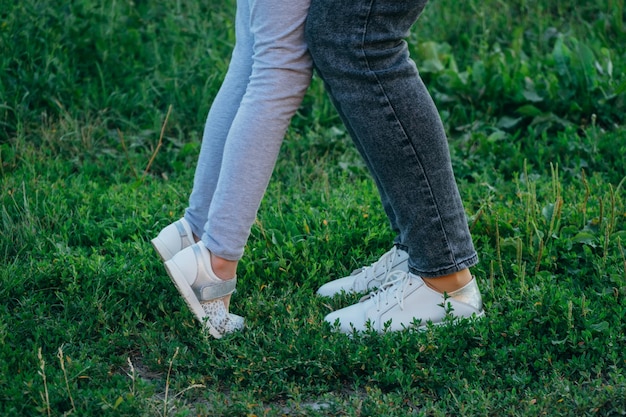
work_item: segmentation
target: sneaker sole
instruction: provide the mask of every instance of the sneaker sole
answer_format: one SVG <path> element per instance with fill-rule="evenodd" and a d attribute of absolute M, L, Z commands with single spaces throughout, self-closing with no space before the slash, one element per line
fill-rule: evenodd
<path fill-rule="evenodd" d="M 432 323 L 432 325 L 436 327 L 440 326 L 444 326 L 455 325 L 454 321 L 462 320 L 477 321 L 483 319 L 485 316 L 485 311 L 483 310 L 474 314 L 470 316 L 464 316 L 460 317 L 456 316 L 454 317 L 453 322 L 449 322 L 441 321 L 443 322 Z M 416 330 L 423 331 L 427 330 L 428 325 L 426 324 L 416 327 Z"/>
<path fill-rule="evenodd" d="M 454 317 L 454 320 L 452 322 L 448 322 L 442 321 L 443 322 L 432 323 L 432 326 L 437 327 L 443 327 L 453 325 L 455 325 L 455 321 L 462 320 L 476 321 L 481 320 L 486 316 L 485 310 L 479 311 L 481 312 L 474 313 L 470 316 Z M 415 326 L 411 325 L 405 326 L 401 329 L 390 330 L 384 333 L 382 329 L 376 331 L 380 334 L 391 332 L 397 332 L 409 330 L 414 330 L 418 332 L 423 332 L 427 330 L 429 325 L 427 324 L 420 324 L 419 326 Z M 330 325 L 331 329 L 347 335 L 351 338 L 355 331 L 360 334 L 366 331 L 364 329 L 356 329 L 351 323 L 350 327 L 350 331 L 346 331 L 336 328 L 333 322 L 325 321 Z"/>
<path fill-rule="evenodd" d="M 207 329 L 212 336 L 218 339 L 222 337 L 222 334 L 213 327 L 209 320 L 207 320 L 201 304 L 195 294 L 193 290 L 180 270 L 174 263 L 167 261 L 165 265 L 166 270 L 172 281 L 189 308 L 197 319 L 204 324 Z"/>

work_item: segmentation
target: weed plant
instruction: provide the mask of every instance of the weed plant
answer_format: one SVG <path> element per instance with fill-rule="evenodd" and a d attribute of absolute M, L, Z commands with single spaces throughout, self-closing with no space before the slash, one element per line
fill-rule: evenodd
<path fill-rule="evenodd" d="M 234 2 L 162 1 L 123 2 L 6 0 L 0 10 L 0 405 L 0 416 L 189 416 L 193 415 L 462 416 L 616 416 L 626 414 L 626 244 L 625 13 L 623 0 L 577 1 L 432 1 L 407 42 L 439 107 L 449 135 L 453 162 L 481 263 L 473 271 L 483 291 L 487 318 L 419 331 L 338 335 L 322 322 L 325 313 L 358 300 L 358 295 L 321 299 L 313 294 L 320 285 L 377 259 L 393 239 L 372 181 L 316 77 L 293 122 L 240 266 L 232 311 L 246 317 L 247 330 L 216 341 L 204 335 L 170 282 L 149 241 L 160 229 L 181 216 L 189 193 L 205 115 L 225 73 L 233 43 Z"/>

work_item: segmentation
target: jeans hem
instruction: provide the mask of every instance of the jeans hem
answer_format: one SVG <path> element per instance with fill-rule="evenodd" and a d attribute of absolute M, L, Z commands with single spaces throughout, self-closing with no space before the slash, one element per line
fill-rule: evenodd
<path fill-rule="evenodd" d="M 423 270 L 419 270 L 415 268 L 409 266 L 409 272 L 416 275 L 421 276 L 419 277 L 435 278 L 455 273 L 468 268 L 475 266 L 479 261 L 478 256 L 476 253 L 464 260 L 453 265 L 453 266 L 427 271 Z"/>

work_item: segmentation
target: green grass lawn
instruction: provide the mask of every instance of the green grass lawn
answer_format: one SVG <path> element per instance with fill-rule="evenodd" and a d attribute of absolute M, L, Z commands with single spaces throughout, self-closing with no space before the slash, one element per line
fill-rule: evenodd
<path fill-rule="evenodd" d="M 325 416 L 617 416 L 626 414 L 626 227 L 626 26 L 623 0 L 575 1 L 432 1 L 408 41 L 449 133 L 453 163 L 481 262 L 473 271 L 482 289 L 487 314 L 484 320 L 418 331 L 347 336 L 333 332 L 322 321 L 327 312 L 356 301 L 358 297 L 317 298 L 313 293 L 321 284 L 347 274 L 388 250 L 392 237 L 374 185 L 316 77 L 294 119 L 239 270 L 231 310 L 246 317 L 247 330 L 216 340 L 205 336 L 178 295 L 148 240 L 183 213 L 191 186 L 204 119 L 227 68 L 233 41 L 233 3 L 154 1 L 102 3 L 82 0 L 56 5 L 30 0 L 8 0 L 0 14 L 0 416 L 277 416 L 288 415 Z"/>

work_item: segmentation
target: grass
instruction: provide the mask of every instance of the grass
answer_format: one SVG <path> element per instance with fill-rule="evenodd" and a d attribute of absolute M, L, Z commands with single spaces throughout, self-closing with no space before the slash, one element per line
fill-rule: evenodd
<path fill-rule="evenodd" d="M 174 1 L 97 4 L 91 0 L 78 0 L 59 7 L 28 0 L 9 2 L 0 13 L 0 296 L 0 415 L 90 415 L 119 416 L 264 415 L 375 416 L 380 415 L 607 416 L 626 415 L 626 212 L 625 45 L 624 1 L 469 1 L 462 5 L 444 0 L 432 3 L 408 40 L 449 131 L 453 163 L 481 262 L 473 271 L 482 287 L 487 315 L 485 320 L 419 332 L 346 336 L 332 332 L 322 322 L 326 312 L 355 301 L 355 296 L 324 300 L 314 297 L 316 287 L 374 259 L 388 248 L 392 237 L 371 180 L 316 78 L 290 130 L 239 270 L 239 282 L 231 310 L 246 317 L 247 331 L 218 340 L 205 338 L 171 284 L 148 241 L 164 226 L 179 217 L 186 204 L 205 114 L 225 72 L 232 43 L 232 2 L 210 4 Z"/>

